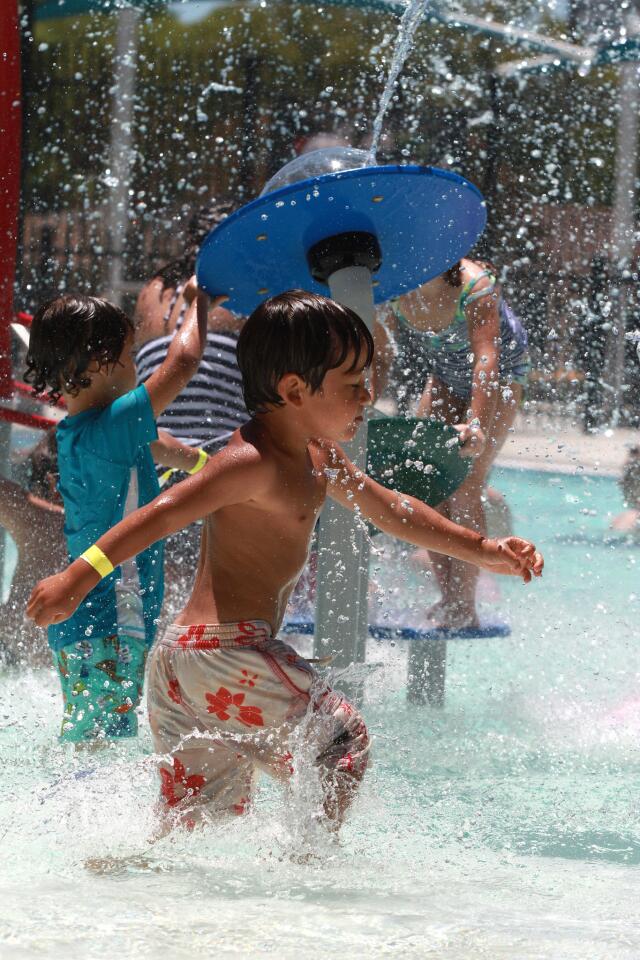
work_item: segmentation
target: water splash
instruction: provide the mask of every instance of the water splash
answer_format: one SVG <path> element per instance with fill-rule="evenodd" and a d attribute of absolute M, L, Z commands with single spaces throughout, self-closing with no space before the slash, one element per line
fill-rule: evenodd
<path fill-rule="evenodd" d="M 640 330 L 634 330 L 636 331 L 627 332 L 624 338 L 636 344 L 636 350 L 639 360 L 640 358 Z"/>
<path fill-rule="evenodd" d="M 212 93 L 230 93 L 243 94 L 243 89 L 234 85 L 221 83 L 213 81 L 203 89 L 198 98 L 196 109 L 196 118 L 198 122 L 205 122 L 209 119 L 208 115 L 203 108 L 203 104 L 207 97 Z"/>
<path fill-rule="evenodd" d="M 396 43 L 387 81 L 381 97 L 373 128 L 372 141 L 367 161 L 373 166 L 376 162 L 376 156 L 384 119 L 394 91 L 396 81 L 411 49 L 415 32 L 418 26 L 422 21 L 426 12 L 428 0 L 409 0 L 400 22 Z"/>

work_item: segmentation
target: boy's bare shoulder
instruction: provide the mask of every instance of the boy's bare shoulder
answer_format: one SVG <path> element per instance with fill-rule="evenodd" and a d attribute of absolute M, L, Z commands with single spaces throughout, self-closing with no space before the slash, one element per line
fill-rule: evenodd
<path fill-rule="evenodd" d="M 264 450 L 248 436 L 244 432 L 242 428 L 234 433 L 225 447 L 210 458 L 207 468 L 209 474 L 226 475 L 240 481 L 250 489 L 266 488 L 277 476 L 277 470 L 274 459 L 265 454 Z"/>

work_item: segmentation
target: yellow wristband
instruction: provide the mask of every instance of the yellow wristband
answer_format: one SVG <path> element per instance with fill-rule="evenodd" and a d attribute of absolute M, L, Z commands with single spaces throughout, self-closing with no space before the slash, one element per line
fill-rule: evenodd
<path fill-rule="evenodd" d="M 188 474 L 193 475 L 199 472 L 203 468 L 206 463 L 208 459 L 208 454 L 201 447 L 198 451 L 199 456 L 197 462 L 192 468 L 188 470 Z"/>
<path fill-rule="evenodd" d="M 159 485 L 162 487 L 169 479 L 173 474 L 175 472 L 175 468 L 170 468 L 163 473 L 159 478 Z"/>
<path fill-rule="evenodd" d="M 80 557 L 84 560 L 100 574 L 102 579 L 113 572 L 114 568 L 111 562 L 101 549 L 94 544 L 83 553 Z"/>

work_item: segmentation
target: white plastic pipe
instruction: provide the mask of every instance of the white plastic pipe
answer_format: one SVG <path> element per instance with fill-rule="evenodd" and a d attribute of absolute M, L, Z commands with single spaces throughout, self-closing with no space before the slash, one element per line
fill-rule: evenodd
<path fill-rule="evenodd" d="M 620 67 L 619 106 L 616 153 L 615 189 L 610 254 L 611 265 L 614 277 L 613 312 L 614 331 L 609 343 L 607 368 L 605 375 L 611 386 L 608 402 L 607 417 L 615 426 L 618 422 L 623 398 L 623 386 L 625 366 L 625 336 L 630 307 L 631 290 L 629 282 L 624 282 L 623 275 L 632 265 L 636 239 L 636 218 L 640 93 L 640 65 L 636 62 L 627 62 Z M 627 18 L 627 28 L 630 35 L 637 35 L 640 31 L 640 22 L 636 16 Z"/>
<path fill-rule="evenodd" d="M 109 191 L 105 213 L 109 254 L 109 265 L 107 281 L 107 294 L 110 300 L 118 305 L 122 304 L 124 285 L 124 257 L 128 224 L 129 195 L 134 163 L 134 130 L 135 120 L 134 105 L 137 57 L 141 14 L 135 7 L 127 6 L 120 9 L 117 15 L 116 40 L 116 50 L 114 58 L 114 74 L 112 118 L 110 130 L 109 169 Z"/>
<path fill-rule="evenodd" d="M 342 669 L 353 663 L 364 663 L 368 625 L 368 570 L 369 558 L 368 539 L 352 513 L 328 498 L 321 516 L 318 539 L 317 597 L 315 622 L 314 657 L 333 655 L 333 668 Z M 375 316 L 371 271 L 364 267 L 349 267 L 335 272 L 328 280 L 332 298 L 355 311 L 373 331 Z M 356 465 L 364 468 L 366 464 L 366 419 L 354 441 L 344 447 L 347 453 Z"/>

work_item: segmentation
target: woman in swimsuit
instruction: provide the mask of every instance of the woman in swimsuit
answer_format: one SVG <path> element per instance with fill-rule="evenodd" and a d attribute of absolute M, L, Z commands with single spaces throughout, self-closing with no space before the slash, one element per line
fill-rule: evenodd
<path fill-rule="evenodd" d="M 390 303 L 381 311 L 376 328 L 376 365 L 373 388 L 379 397 L 393 365 L 394 391 L 399 400 L 399 412 L 424 417 L 435 416 L 459 432 L 460 456 L 473 457 L 471 472 L 455 493 L 438 507 L 441 512 L 452 519 L 485 532 L 483 497 L 490 469 L 511 428 L 524 393 L 529 367 L 526 331 L 503 298 L 490 264 L 463 259 L 442 275 Z M 430 611 L 430 616 L 439 624 L 450 627 L 476 626 L 479 622 L 476 607 L 477 570 L 460 561 L 433 555 L 431 559 L 443 597 Z"/>

